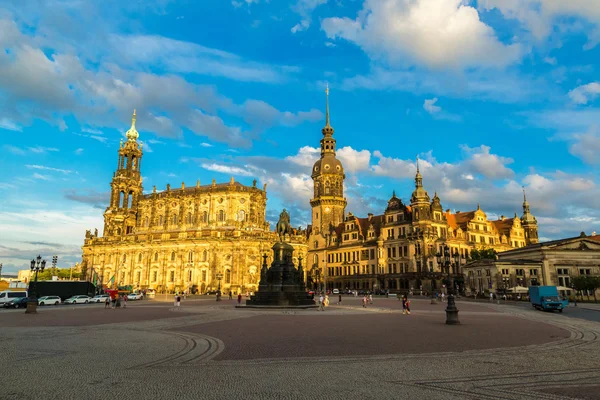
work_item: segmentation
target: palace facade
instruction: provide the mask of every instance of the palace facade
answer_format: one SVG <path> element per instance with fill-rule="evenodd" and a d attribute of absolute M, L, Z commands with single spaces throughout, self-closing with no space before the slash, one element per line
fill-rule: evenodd
<path fill-rule="evenodd" d="M 479 205 L 472 211 L 452 213 L 444 208 L 436 192 L 432 199 L 425 189 L 417 161 L 414 190 L 411 195 L 409 204 L 405 204 L 394 192 L 382 213 L 359 217 L 345 210 L 347 202 L 343 192 L 345 175 L 343 165 L 336 157 L 336 141 L 333 136 L 334 130 L 330 123 L 329 106 L 327 101 L 325 125 L 320 143 L 321 157 L 313 166 L 314 196 L 310 202 L 312 210 L 312 223 L 308 228 L 308 246 L 309 258 L 307 264 L 310 283 L 314 288 L 321 287 L 355 290 L 430 291 L 442 288 L 450 274 L 457 289 L 463 291 L 465 287 L 462 265 L 466 263 L 472 250 L 487 248 L 500 252 L 521 247 L 538 242 L 538 226 L 525 197 L 523 204 L 523 215 L 490 220 Z"/>
<path fill-rule="evenodd" d="M 82 261 L 85 275 L 91 280 L 95 274 L 104 285 L 132 286 L 136 289 L 154 289 L 160 292 L 188 291 L 203 293 L 221 288 L 225 293 L 255 291 L 258 285 L 263 254 L 267 253 L 270 264 L 271 248 L 278 238 L 265 219 L 267 197 L 266 184 L 260 189 L 255 179 L 252 186 L 245 186 L 231 178 L 230 182 L 201 185 L 199 180 L 195 186 L 168 187 L 163 191 L 157 191 L 155 186 L 151 193 L 145 194 L 142 187 L 141 166 L 143 154 L 142 144 L 137 141 L 139 135 L 135 127 L 136 117 L 134 112 L 131 128 L 126 133 L 127 140 L 119 145 L 117 169 L 112 178 L 110 203 L 104 214 L 104 234 L 101 238 L 97 232 L 86 231 Z M 306 233 L 300 229 L 293 231 L 290 240 L 295 249 L 295 266 L 299 257 L 307 258 Z"/>

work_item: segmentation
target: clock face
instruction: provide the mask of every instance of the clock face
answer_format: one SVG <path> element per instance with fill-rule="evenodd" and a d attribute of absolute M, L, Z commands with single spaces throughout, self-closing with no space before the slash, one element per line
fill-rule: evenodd
<path fill-rule="evenodd" d="M 328 207 L 326 207 L 324 211 L 327 213 L 328 213 L 332 210 Z"/>

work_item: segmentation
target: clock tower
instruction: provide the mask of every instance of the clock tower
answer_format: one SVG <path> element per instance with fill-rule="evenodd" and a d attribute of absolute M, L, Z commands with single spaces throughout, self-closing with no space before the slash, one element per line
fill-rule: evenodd
<path fill-rule="evenodd" d="M 330 89 L 326 88 L 326 124 L 322 131 L 323 137 L 320 142 L 320 159 L 314 164 L 311 176 L 314 183 L 314 196 L 310 202 L 312 210 L 312 225 L 314 233 L 324 235 L 328 235 L 330 231 L 344 221 L 345 209 L 347 202 L 343 195 L 345 174 L 342 164 L 336 157 L 336 140 L 333 138 L 334 130 L 330 123 L 328 98 Z"/>

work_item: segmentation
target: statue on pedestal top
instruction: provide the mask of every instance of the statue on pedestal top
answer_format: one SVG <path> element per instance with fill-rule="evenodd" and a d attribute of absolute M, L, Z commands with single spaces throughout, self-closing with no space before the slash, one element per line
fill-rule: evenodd
<path fill-rule="evenodd" d="M 277 223 L 276 227 L 276 231 L 279 237 L 281 242 L 283 242 L 285 238 L 286 235 L 290 236 L 291 232 L 290 217 L 286 209 L 283 209 L 283 210 L 280 215 L 279 221 Z"/>

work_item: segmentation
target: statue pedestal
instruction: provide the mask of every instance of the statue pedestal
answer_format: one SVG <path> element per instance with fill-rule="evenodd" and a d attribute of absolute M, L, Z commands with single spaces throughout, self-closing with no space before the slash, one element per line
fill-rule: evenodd
<path fill-rule="evenodd" d="M 316 305 L 305 290 L 302 267 L 300 264 L 297 269 L 293 264 L 292 257 L 294 249 L 290 244 L 279 242 L 273 246 L 274 260 L 269 268 L 263 264 L 258 292 L 247 301 L 245 306 L 236 306 L 242 308 L 259 308 L 270 309 L 293 308 L 299 309 L 316 308 Z"/>

